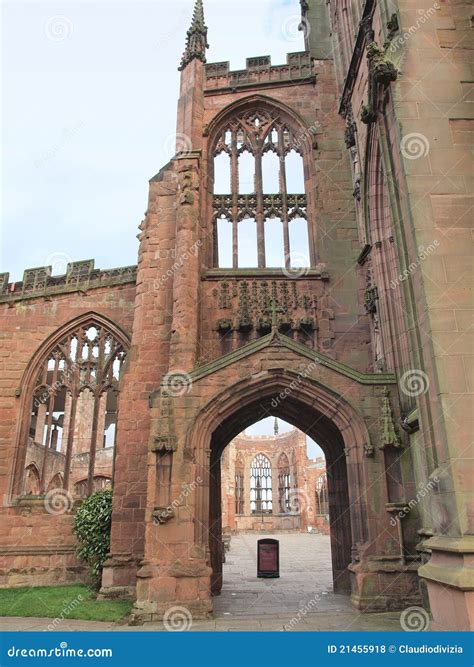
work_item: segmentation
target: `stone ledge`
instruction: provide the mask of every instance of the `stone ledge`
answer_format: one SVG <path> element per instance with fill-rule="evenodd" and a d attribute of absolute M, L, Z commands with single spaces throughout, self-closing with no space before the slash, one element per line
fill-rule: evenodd
<path fill-rule="evenodd" d="M 0 546 L 0 556 L 13 556 L 15 557 L 20 556 L 43 555 L 70 554 L 75 554 L 76 549 L 76 545 L 44 545 L 38 546 L 34 545 L 28 546 L 24 546 L 12 545 L 11 547 L 5 546 Z"/>
<path fill-rule="evenodd" d="M 418 574 L 421 578 L 464 591 L 474 591 L 474 569 L 463 566 L 457 567 L 450 565 L 449 566 L 427 563 L 419 568 Z"/>
<path fill-rule="evenodd" d="M 443 551 L 464 554 L 462 553 L 470 554 L 474 554 L 474 536 L 468 535 L 460 537 L 436 536 L 431 537 L 424 542 L 424 546 L 434 551 Z"/>
<path fill-rule="evenodd" d="M 295 269 L 295 276 L 287 275 L 291 270 L 280 268 L 252 268 L 230 269 L 216 268 L 207 270 L 202 277 L 203 280 L 239 279 L 263 278 L 267 280 L 280 278 L 287 281 L 302 281 L 310 279 L 316 279 L 325 281 L 329 280 L 329 275 L 325 269 L 319 268 L 304 269 L 303 275 L 298 275 L 298 269 Z"/>

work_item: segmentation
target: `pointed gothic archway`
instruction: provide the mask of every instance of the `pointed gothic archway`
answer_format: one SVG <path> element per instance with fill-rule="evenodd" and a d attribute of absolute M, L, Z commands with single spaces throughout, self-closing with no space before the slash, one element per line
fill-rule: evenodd
<path fill-rule="evenodd" d="M 357 546 L 368 540 L 365 491 L 367 486 L 363 478 L 362 456 L 370 438 L 362 418 L 345 399 L 318 383 L 289 370 L 275 370 L 257 374 L 232 386 L 213 399 L 200 413 L 193 426 L 189 442 L 195 447 L 198 478 L 202 481 L 197 488 L 195 535 L 196 543 L 209 550 L 212 571 L 212 593 L 219 593 L 222 583 L 220 472 L 220 457 L 225 448 L 237 434 L 255 422 L 269 415 L 280 417 L 306 433 L 320 445 L 325 454 L 327 463 L 334 592 L 351 592 L 349 567 Z"/>

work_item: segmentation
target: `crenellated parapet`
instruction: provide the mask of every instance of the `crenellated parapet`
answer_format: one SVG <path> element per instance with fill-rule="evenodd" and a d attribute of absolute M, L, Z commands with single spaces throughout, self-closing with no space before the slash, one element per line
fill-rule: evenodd
<path fill-rule="evenodd" d="M 77 291 L 84 291 L 95 288 L 112 286 L 136 282 L 137 266 L 128 266 L 102 270 L 94 268 L 94 259 L 68 263 L 66 273 L 58 276 L 52 276 L 52 267 L 48 266 L 25 269 L 23 276 L 23 280 L 18 282 L 9 282 L 9 273 L 0 273 L 0 303 L 33 298 L 40 296 L 50 296 Z"/>
<path fill-rule="evenodd" d="M 246 68 L 241 70 L 230 70 L 230 62 L 209 63 L 205 67 L 205 93 L 212 94 L 219 90 L 256 87 L 261 88 L 267 86 L 289 85 L 295 83 L 314 83 L 316 79 L 314 61 L 309 52 L 304 51 L 287 54 L 287 63 L 280 65 L 272 65 L 270 56 L 251 57 L 246 59 Z"/>

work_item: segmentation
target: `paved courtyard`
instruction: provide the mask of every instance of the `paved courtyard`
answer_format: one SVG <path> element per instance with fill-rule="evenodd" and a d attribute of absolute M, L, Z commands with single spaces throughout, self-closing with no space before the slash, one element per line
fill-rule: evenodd
<path fill-rule="evenodd" d="M 329 537 L 316 534 L 291 534 L 270 536 L 280 540 L 280 579 L 258 579 L 256 575 L 256 541 L 261 535 L 248 534 L 233 537 L 224 568 L 224 583 L 221 595 L 214 599 L 215 617 L 208 621 L 193 619 L 189 631 L 341 631 L 400 630 L 399 612 L 361 614 L 352 608 L 348 596 L 332 594 L 332 582 Z M 124 622 L 118 624 L 64 619 L 55 627 L 59 631 L 166 631 L 162 623 L 152 623 L 137 627 L 130 627 Z M 1 630 L 24 630 L 35 631 L 46 630 L 51 624 L 51 619 L 31 618 L 2 618 L 0 623 Z"/>

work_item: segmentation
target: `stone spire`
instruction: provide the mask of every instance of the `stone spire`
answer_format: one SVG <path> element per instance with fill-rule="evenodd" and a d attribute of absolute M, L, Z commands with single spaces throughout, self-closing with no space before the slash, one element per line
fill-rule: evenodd
<path fill-rule="evenodd" d="M 274 435 L 275 437 L 278 436 L 279 432 L 279 426 L 277 417 L 275 417 L 274 422 Z"/>
<path fill-rule="evenodd" d="M 186 44 L 179 69 L 181 71 L 194 59 L 198 59 L 205 63 L 206 61 L 205 52 L 208 47 L 207 38 L 207 28 L 204 22 L 204 13 L 202 0 L 196 0 L 190 29 L 187 31 Z"/>

